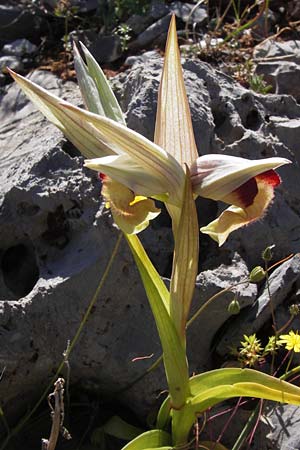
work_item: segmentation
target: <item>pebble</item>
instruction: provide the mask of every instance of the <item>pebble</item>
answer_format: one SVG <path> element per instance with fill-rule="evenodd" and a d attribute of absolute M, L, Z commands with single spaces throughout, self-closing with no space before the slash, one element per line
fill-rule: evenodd
<path fill-rule="evenodd" d="M 0 57 L 0 72 L 5 73 L 6 71 L 6 67 L 8 67 L 15 71 L 19 72 L 23 70 L 23 63 L 15 56 L 9 55 L 4 56 Z"/>

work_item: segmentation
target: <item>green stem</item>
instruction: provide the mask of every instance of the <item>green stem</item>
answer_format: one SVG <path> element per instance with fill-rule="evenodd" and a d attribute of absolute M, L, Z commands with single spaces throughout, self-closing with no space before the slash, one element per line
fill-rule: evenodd
<path fill-rule="evenodd" d="M 243 447 L 244 442 L 248 435 L 253 425 L 254 420 L 256 420 L 257 416 L 259 413 L 260 408 L 260 404 L 258 403 L 256 407 L 252 412 L 249 418 L 240 434 L 233 447 L 232 446 L 232 450 L 239 450 Z"/>
<path fill-rule="evenodd" d="M 249 279 L 242 281 L 226 288 L 218 292 L 208 299 L 196 312 L 189 320 L 187 323 L 187 327 L 189 327 L 198 317 L 213 301 L 223 294 L 230 291 L 234 288 L 242 284 L 246 284 L 249 283 Z"/>
<path fill-rule="evenodd" d="M 293 376 L 299 373 L 300 371 L 300 365 L 298 366 L 297 366 L 289 371 L 288 371 L 280 377 L 279 378 L 279 379 L 286 380 L 292 376 Z"/>

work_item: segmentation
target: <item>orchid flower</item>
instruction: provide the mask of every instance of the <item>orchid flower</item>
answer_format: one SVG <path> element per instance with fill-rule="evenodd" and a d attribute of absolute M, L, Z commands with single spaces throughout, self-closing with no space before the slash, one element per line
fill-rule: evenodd
<path fill-rule="evenodd" d="M 126 127 L 122 113 L 101 69 L 86 48 L 82 46 L 87 63 L 86 65 L 75 49 L 75 65 L 84 102 L 90 111 L 76 107 L 56 97 L 34 83 L 10 70 L 10 73 L 30 99 L 34 102 L 45 116 L 63 131 L 67 138 L 88 158 L 85 162 L 85 166 L 104 174 L 102 178 L 104 198 L 111 207 L 115 222 L 127 233 L 136 233 L 143 230 L 159 213 L 152 199 L 164 201 L 174 221 L 182 207 L 182 203 L 185 178 L 185 165 L 190 168 L 194 198 L 198 195 L 216 200 L 220 200 L 232 205 L 215 220 L 201 230 L 222 245 L 232 231 L 252 222 L 262 216 L 273 197 L 273 190 L 280 182 L 280 178 L 273 170 L 291 161 L 283 158 L 272 158 L 253 161 L 225 155 L 207 155 L 199 157 L 194 138 L 190 112 L 185 90 L 176 33 L 175 19 L 173 16 L 168 36 L 162 81 L 160 87 L 154 143 Z"/>
<path fill-rule="evenodd" d="M 258 160 L 249 160 L 237 157 L 224 155 L 207 155 L 199 157 L 193 165 L 191 171 L 191 175 L 194 192 L 200 196 L 224 202 L 232 205 L 221 213 L 219 217 L 208 225 L 200 229 L 202 233 L 207 234 L 221 245 L 225 242 L 229 234 L 233 231 L 258 219 L 263 216 L 274 195 L 274 188 L 279 185 L 281 181 L 279 175 L 273 170 L 284 164 L 291 163 L 287 159 L 276 157 Z"/>

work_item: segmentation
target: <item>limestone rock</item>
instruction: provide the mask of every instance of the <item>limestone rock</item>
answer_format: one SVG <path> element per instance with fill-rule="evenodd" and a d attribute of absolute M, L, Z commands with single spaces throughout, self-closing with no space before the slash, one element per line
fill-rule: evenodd
<path fill-rule="evenodd" d="M 16 40 L 11 42 L 3 46 L 2 52 L 7 55 L 24 56 L 22 55 L 35 53 L 37 50 L 37 46 L 26 39 L 18 39 Z"/>
<path fill-rule="evenodd" d="M 166 35 L 168 30 L 171 16 L 171 13 L 170 13 L 159 19 L 148 27 L 141 33 L 138 36 L 136 40 L 129 45 L 130 48 L 144 48 L 162 35 Z"/>
<path fill-rule="evenodd" d="M 23 64 L 21 60 L 16 56 L 8 55 L 6 56 L 0 56 L 0 72 L 4 73 L 6 72 L 6 68 L 8 67 L 18 72 L 22 72 L 23 70 Z"/>
<path fill-rule="evenodd" d="M 298 449 L 300 446 L 299 423 L 300 423 L 299 407 L 293 405 L 275 404 L 271 403 L 267 406 L 265 415 L 268 423 L 269 423 L 269 429 L 263 450 L 267 450 L 271 448 L 275 450 L 285 450 Z M 257 444 L 254 449 L 261 450 L 261 444 Z"/>
<path fill-rule="evenodd" d="M 263 62 L 258 64 L 256 68 L 256 73 L 259 75 L 263 75 L 266 82 L 272 86 L 273 90 L 276 94 L 282 94 L 291 95 L 295 98 L 298 103 L 300 102 L 300 91 L 298 85 L 299 73 L 300 69 L 300 65 L 293 62 L 285 61 L 278 61 L 276 62 Z"/>
<path fill-rule="evenodd" d="M 256 46 L 253 55 L 255 59 L 273 59 L 271 58 L 279 59 L 283 57 L 285 61 L 290 61 L 298 63 L 300 62 L 300 41 L 294 40 L 280 42 L 276 42 L 271 40 L 267 40 L 262 43 Z"/>
<path fill-rule="evenodd" d="M 38 15 L 35 8 L 30 8 L 30 4 L 26 5 L 18 5 L 18 2 L 1 2 L 0 7 L 0 42 L 6 43 L 13 40 L 21 38 L 34 39 L 34 40 L 41 36 L 45 22 L 43 15 L 40 8 Z"/>

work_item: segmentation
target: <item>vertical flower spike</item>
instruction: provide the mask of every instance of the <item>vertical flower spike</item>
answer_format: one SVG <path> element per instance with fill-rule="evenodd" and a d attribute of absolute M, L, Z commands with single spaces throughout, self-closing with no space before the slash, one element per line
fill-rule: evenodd
<path fill-rule="evenodd" d="M 186 94 L 180 60 L 180 56 L 177 39 L 175 14 L 171 20 L 166 47 L 163 73 L 160 85 L 158 100 L 155 130 L 154 142 L 164 149 L 176 159 L 180 163 L 182 167 L 186 164 L 190 167 L 193 161 L 197 158 L 198 154 L 194 136 L 189 106 Z"/>

